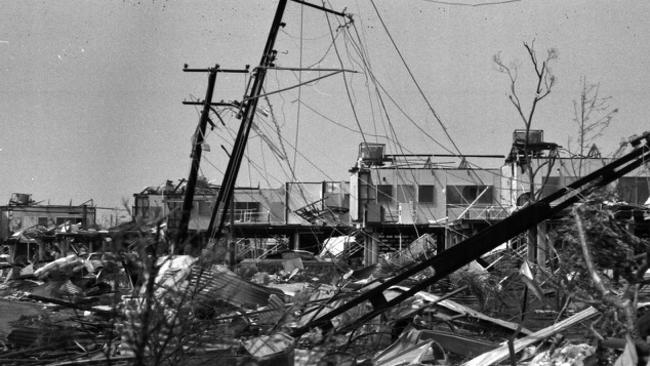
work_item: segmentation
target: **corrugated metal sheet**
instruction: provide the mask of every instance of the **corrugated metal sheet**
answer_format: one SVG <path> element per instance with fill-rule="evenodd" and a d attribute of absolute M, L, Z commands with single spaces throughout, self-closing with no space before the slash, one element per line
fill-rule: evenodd
<path fill-rule="evenodd" d="M 222 265 L 215 265 L 208 269 L 203 269 L 198 266 L 194 266 L 190 275 L 190 286 L 187 291 L 196 291 L 196 298 L 200 301 L 208 301 L 221 300 L 237 306 L 251 307 L 264 306 L 268 304 L 268 300 L 271 293 L 283 297 L 282 291 L 270 288 L 249 282 L 242 279 Z"/>

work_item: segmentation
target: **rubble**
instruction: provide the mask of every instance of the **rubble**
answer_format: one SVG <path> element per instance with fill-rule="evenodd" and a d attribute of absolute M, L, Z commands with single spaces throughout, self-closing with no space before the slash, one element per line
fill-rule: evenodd
<path fill-rule="evenodd" d="M 488 366 L 504 360 L 513 352 L 516 353 L 528 346 L 535 343 L 546 339 L 552 335 L 563 330 L 568 327 L 592 317 L 599 312 L 594 307 L 590 307 L 562 321 L 540 330 L 514 342 L 512 346 L 513 351 L 508 344 L 500 346 L 494 350 L 490 351 L 478 356 L 463 364 L 463 366 Z"/>
<path fill-rule="evenodd" d="M 420 331 L 411 328 L 411 330 L 403 332 L 397 340 L 387 348 L 377 354 L 372 360 L 373 364 L 379 366 L 391 366 L 426 363 L 447 364 L 447 357 L 443 348 L 436 341 L 423 339 Z"/>
<path fill-rule="evenodd" d="M 360 297 L 381 287 L 402 270 L 432 257 L 437 249 L 427 237 L 421 237 L 404 251 L 386 255 L 379 265 L 354 270 L 331 255 L 327 258 L 289 251 L 279 252 L 270 258 L 241 262 L 231 267 L 211 261 L 209 253 L 201 256 L 157 254 L 151 240 L 142 238 L 124 248 L 98 255 L 80 251 L 32 265 L 29 271 L 23 271 L 25 265 L 0 287 L 11 316 L 0 317 L 0 363 L 9 365 L 49 363 L 59 365 L 82 365 L 107 360 L 132 364 L 201 364 L 217 360 L 226 364 L 291 365 L 401 365 L 408 364 L 467 365 L 526 364 L 531 365 L 586 364 L 594 359 L 607 360 L 626 366 L 648 357 L 650 348 L 644 340 L 621 338 L 624 333 L 600 330 L 606 338 L 598 339 L 591 319 L 601 321 L 609 310 L 593 306 L 582 299 L 556 301 L 557 292 L 549 291 L 544 271 L 534 266 L 526 267 L 528 283 L 520 273 L 521 263 L 508 258 L 507 250 L 494 255 L 499 257 L 486 267 L 475 261 L 453 273 L 445 283 L 423 289 L 420 283 L 435 273 L 430 269 L 385 288 L 381 293 L 387 303 L 412 294 L 368 319 L 363 319 L 381 305 L 373 300 L 355 301 Z M 521 297 L 532 284 L 540 291 L 527 299 L 527 319 L 518 316 Z M 491 296 L 501 301 L 488 301 L 481 286 L 490 287 Z M 640 294 L 639 309 L 645 309 L 647 296 Z M 335 313 L 327 323 L 319 322 L 322 317 Z M 340 307 L 353 303 L 341 313 Z M 621 290 L 611 293 L 620 297 Z"/>

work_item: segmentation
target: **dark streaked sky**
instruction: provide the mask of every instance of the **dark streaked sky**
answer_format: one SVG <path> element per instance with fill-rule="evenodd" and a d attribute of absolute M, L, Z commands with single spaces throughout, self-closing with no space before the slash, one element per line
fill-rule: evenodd
<path fill-rule="evenodd" d="M 206 76 L 181 72 L 184 62 L 200 68 L 216 63 L 232 68 L 257 64 L 273 14 L 275 0 L 165 1 L 80 1 L 62 0 L 58 1 L 0 1 L 0 202 L 6 202 L 12 192 L 32 193 L 35 199 L 61 203 L 80 203 L 92 197 L 101 206 L 114 206 L 144 187 L 187 176 L 191 138 L 198 119 L 196 109 L 181 105 L 181 100 L 205 94 Z M 613 151 L 622 137 L 648 130 L 650 70 L 650 4 L 643 1 L 608 1 L 524 0 L 510 4 L 473 7 L 443 5 L 422 0 L 374 0 L 423 89 L 464 153 L 506 154 L 513 129 L 522 126 L 505 95 L 508 85 L 505 76 L 496 72 L 491 57 L 501 50 L 503 59 L 519 59 L 522 98 L 532 89 L 529 66 L 521 42 L 534 39 L 541 54 L 547 47 L 557 48 L 560 56 L 551 67 L 559 82 L 549 97 L 538 107 L 538 126 L 546 130 L 546 139 L 565 145 L 572 131 L 572 100 L 579 96 L 581 75 L 601 84 L 601 94 L 612 96 L 611 105 L 621 109 L 612 126 L 598 142 L 604 152 Z M 336 0 L 332 7 L 352 12 L 378 78 L 405 109 L 438 140 L 451 147 L 415 89 L 367 0 Z M 300 114 L 298 149 L 307 158 L 297 157 L 297 176 L 302 180 L 347 179 L 347 169 L 354 163 L 361 136 L 331 123 L 302 106 Z M 339 75 L 301 89 L 301 101 L 352 130 L 357 128 Z M 277 186 L 291 177 L 276 164 L 263 139 L 253 132 L 248 155 L 254 163 L 243 162 L 239 185 Z M 305 8 L 303 65 L 319 61 L 331 41 L 323 14 Z M 290 2 L 284 21 L 288 24 L 278 37 L 279 66 L 297 66 L 299 61 L 300 7 Z M 361 125 L 367 133 L 386 134 L 387 128 L 376 105 L 370 106 L 363 74 L 351 75 L 351 85 Z M 290 161 L 296 132 L 297 89 L 271 98 Z M 445 153 L 391 107 L 391 120 L 402 144 L 415 153 Z M 243 77 L 219 75 L 215 99 L 242 99 Z M 220 145 L 232 140 L 226 131 L 216 130 L 207 138 L 211 148 L 207 159 L 222 170 L 226 157 Z M 268 91 L 296 83 L 296 73 L 269 72 Z M 259 123 L 276 149 L 282 148 L 269 117 Z M 346 67 L 359 69 L 356 59 L 341 39 L 340 47 Z M 206 162 L 203 173 L 210 179 L 220 183 L 219 171 Z M 319 67 L 339 67 L 337 58 L 330 51 Z M 239 120 L 226 118 L 232 130 Z M 303 73 L 302 81 L 317 76 Z"/>

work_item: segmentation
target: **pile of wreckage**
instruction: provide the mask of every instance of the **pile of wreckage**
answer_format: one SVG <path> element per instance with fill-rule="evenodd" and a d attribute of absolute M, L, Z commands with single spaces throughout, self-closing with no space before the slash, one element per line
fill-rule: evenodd
<path fill-rule="evenodd" d="M 557 294 L 547 291 L 535 278 L 525 258 L 525 248 L 500 247 L 430 286 L 420 289 L 422 281 L 436 275 L 434 268 L 426 268 L 391 285 L 405 270 L 436 257 L 436 242 L 427 234 L 402 250 L 384 255 L 377 265 L 356 269 L 349 268 L 343 238 L 324 243 L 322 257 L 291 251 L 275 254 L 276 259 L 244 260 L 231 267 L 216 263 L 207 249 L 200 257 L 156 252 L 161 238 L 148 229 L 135 238 L 118 233 L 59 235 L 58 243 L 42 231 L 22 233 L 23 241 L 49 248 L 54 245 L 59 251 L 53 260 L 37 263 L 11 264 L 0 288 L 0 365 L 51 365 L 144 364 L 321 365 L 492 365 L 496 364 L 559 365 L 601 364 L 636 365 L 650 355 L 650 346 L 643 341 L 610 337 L 594 338 L 592 319 L 600 317 L 600 311 L 586 303 L 571 301 L 550 305 Z M 90 253 L 92 242 L 112 245 L 113 250 Z M 371 294 L 381 287 L 381 299 Z"/>

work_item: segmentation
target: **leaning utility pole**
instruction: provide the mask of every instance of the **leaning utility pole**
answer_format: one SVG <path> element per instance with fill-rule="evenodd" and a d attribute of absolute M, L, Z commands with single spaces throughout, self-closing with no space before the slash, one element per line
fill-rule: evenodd
<path fill-rule="evenodd" d="M 208 84 L 204 101 L 184 101 L 183 104 L 188 105 L 203 105 L 195 138 L 193 140 L 193 149 L 191 157 L 192 159 L 190 171 L 186 185 L 182 210 L 182 214 L 176 238 L 176 243 L 179 247 L 187 241 L 188 237 L 188 229 L 194 198 L 196 184 L 200 163 L 207 124 L 209 123 L 214 127 L 209 117 L 210 110 L 215 106 L 231 106 L 231 103 L 212 103 L 212 99 L 216 78 L 217 72 L 238 73 L 248 73 L 248 66 L 244 70 L 222 69 L 218 64 L 213 67 L 205 69 L 192 69 L 185 65 L 183 71 L 186 72 L 208 72 Z"/>
<path fill-rule="evenodd" d="M 177 246 L 176 250 L 180 249 L 187 239 L 188 228 L 194 196 L 195 189 L 202 151 L 202 144 L 204 140 L 205 132 L 209 118 L 210 107 L 215 83 L 217 70 L 220 67 L 217 65 L 213 68 L 201 70 L 195 69 L 188 69 L 186 64 L 183 71 L 188 72 L 208 72 L 208 84 L 203 109 L 201 114 L 197 131 L 193 142 L 193 146 L 191 166 L 184 195 L 184 199 L 182 209 L 182 214 L 176 239 Z"/>
<path fill-rule="evenodd" d="M 262 90 L 267 69 L 274 66 L 274 62 L 277 52 L 273 49 L 277 35 L 281 26 L 285 26 L 281 21 L 288 0 L 279 0 L 274 18 L 259 66 L 254 71 L 254 80 L 249 95 L 242 100 L 241 111 L 242 121 L 239 129 L 222 183 L 220 187 L 217 199 L 214 205 L 208 230 L 209 238 L 209 244 L 216 244 L 221 237 L 229 205 L 232 198 L 237 177 L 244 154 L 249 134 L 257 108 L 258 100 Z"/>

